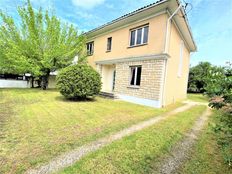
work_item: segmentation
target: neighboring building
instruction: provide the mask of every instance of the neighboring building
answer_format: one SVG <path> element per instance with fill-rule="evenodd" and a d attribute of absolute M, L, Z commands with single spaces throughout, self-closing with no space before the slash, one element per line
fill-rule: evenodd
<path fill-rule="evenodd" d="M 0 74 L 0 88 L 31 88 L 32 84 L 31 79 L 31 74 L 27 73 L 23 75 L 7 74 Z M 51 89 L 56 87 L 55 77 L 56 79 L 57 72 L 51 72 L 48 80 L 49 82 L 47 87 Z M 36 80 L 34 80 L 34 87 L 38 87 L 38 81 Z"/>
<path fill-rule="evenodd" d="M 0 74 L 0 88 L 29 88 L 30 86 L 29 79 L 28 77 L 24 75 L 8 74 Z"/>
<path fill-rule="evenodd" d="M 89 64 L 96 68 L 101 75 L 103 84 L 102 91 L 115 94 L 120 98 L 127 101 L 154 107 L 161 107 L 186 98 L 188 77 L 190 58 L 190 52 L 196 51 L 196 47 L 191 32 L 183 7 L 178 0 L 161 0 L 157 2 L 144 7 L 123 16 L 91 31 L 87 32 L 88 41 L 87 46 L 88 58 Z"/>

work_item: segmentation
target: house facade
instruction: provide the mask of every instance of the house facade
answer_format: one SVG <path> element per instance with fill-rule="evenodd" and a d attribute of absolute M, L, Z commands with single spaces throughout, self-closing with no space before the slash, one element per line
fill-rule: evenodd
<path fill-rule="evenodd" d="M 196 51 L 196 46 L 193 39 L 183 6 L 178 0 L 161 0 L 123 16 L 104 25 L 88 32 L 87 35 L 88 41 L 87 45 L 88 59 L 89 64 L 95 68 L 101 75 L 103 84 L 102 89 L 103 92 L 113 93 L 123 100 L 153 107 L 162 107 L 180 100 L 186 98 L 188 77 L 190 58 L 190 53 Z"/>

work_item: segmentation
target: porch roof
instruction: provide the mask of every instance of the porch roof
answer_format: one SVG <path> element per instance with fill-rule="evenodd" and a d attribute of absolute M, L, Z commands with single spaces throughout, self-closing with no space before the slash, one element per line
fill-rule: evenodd
<path fill-rule="evenodd" d="M 161 54 L 153 54 L 149 55 L 135 56 L 120 58 L 115 58 L 104 60 L 99 61 L 95 61 L 96 64 L 113 64 L 125 62 L 140 61 L 146 60 L 161 59 L 167 59 L 171 56 L 169 54 L 165 54 L 163 53 Z"/>

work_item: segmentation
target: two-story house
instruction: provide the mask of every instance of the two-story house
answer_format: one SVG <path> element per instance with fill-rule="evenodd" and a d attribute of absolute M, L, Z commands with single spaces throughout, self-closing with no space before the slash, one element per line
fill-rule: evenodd
<path fill-rule="evenodd" d="M 154 107 L 161 107 L 175 102 L 182 99 L 186 98 L 188 76 L 190 60 L 190 53 L 196 51 L 196 46 L 194 42 L 183 5 L 177 0 L 161 0 L 157 2 L 141 8 L 123 16 L 95 29 L 87 32 L 88 43 L 87 44 L 88 60 L 89 64 L 96 68 L 101 75 L 103 84 L 102 91 L 106 92 L 113 93 L 123 100 Z"/>

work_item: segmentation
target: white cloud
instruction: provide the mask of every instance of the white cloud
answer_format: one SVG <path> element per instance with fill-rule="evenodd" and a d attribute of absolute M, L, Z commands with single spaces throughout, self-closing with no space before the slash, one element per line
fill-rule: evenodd
<path fill-rule="evenodd" d="M 87 9 L 90 9 L 98 5 L 102 4 L 105 0 L 72 0 L 72 2 L 75 6 Z"/>
<path fill-rule="evenodd" d="M 113 4 L 107 4 L 109 3 L 105 4 L 106 8 L 110 9 L 114 9 L 115 8 Z"/>

